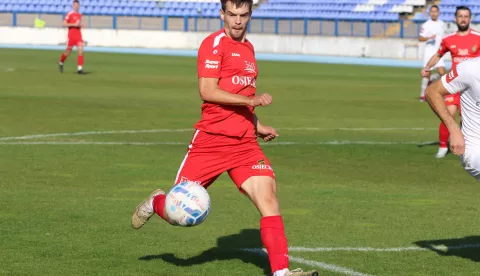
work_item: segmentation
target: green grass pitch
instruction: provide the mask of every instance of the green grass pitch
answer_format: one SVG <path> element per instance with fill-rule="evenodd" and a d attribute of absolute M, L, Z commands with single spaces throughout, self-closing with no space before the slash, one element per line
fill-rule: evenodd
<path fill-rule="evenodd" d="M 86 76 L 75 75 L 76 58 L 73 54 L 67 61 L 64 74 L 59 74 L 56 64 L 61 52 L 3 49 L 0 55 L 0 275 L 268 275 L 268 262 L 264 256 L 239 250 L 243 248 L 260 248 L 258 213 L 252 204 L 238 192 L 227 176 L 222 176 L 209 190 L 212 200 L 212 212 L 202 225 L 192 228 L 171 227 L 155 217 L 139 231 L 131 229 L 130 220 L 134 207 L 156 187 L 168 189 L 172 184 L 192 134 L 193 124 L 199 119 L 201 102 L 197 94 L 196 62 L 195 58 L 85 53 Z M 291 267 L 317 268 L 325 275 L 479 275 L 480 245 L 479 184 L 462 169 L 458 157 L 451 155 L 442 160 L 435 159 L 436 145 L 418 147 L 418 143 L 436 141 L 439 122 L 426 103 L 419 103 L 419 70 L 360 66 L 268 62 L 260 61 L 257 91 L 273 94 L 274 105 L 256 109 L 260 120 L 279 129 L 280 138 L 263 148 L 272 163 L 278 178 L 278 192 L 292 256 Z M 386 251 L 369 251 L 365 248 L 390 249 Z M 318 249 L 302 252 L 298 247 Z"/>

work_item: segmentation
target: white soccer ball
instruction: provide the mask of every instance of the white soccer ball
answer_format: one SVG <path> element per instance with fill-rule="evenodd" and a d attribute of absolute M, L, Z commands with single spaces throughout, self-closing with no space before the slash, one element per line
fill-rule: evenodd
<path fill-rule="evenodd" d="M 199 225 L 206 219 L 209 213 L 211 204 L 210 203 L 210 198 L 208 193 L 204 187 L 198 184 L 191 182 L 182 182 L 172 187 L 166 196 L 165 207 L 166 213 L 170 221 L 174 222 L 176 225 L 188 227 Z"/>

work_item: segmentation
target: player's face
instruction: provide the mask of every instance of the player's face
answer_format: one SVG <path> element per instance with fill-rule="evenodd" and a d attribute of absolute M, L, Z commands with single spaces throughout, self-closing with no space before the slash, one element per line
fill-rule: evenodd
<path fill-rule="evenodd" d="M 73 10 L 77 12 L 78 12 L 80 6 L 78 2 L 74 2 L 73 5 Z"/>
<path fill-rule="evenodd" d="M 247 29 L 247 25 L 251 17 L 251 13 L 250 8 L 247 4 L 241 5 L 243 6 L 238 7 L 230 1 L 226 3 L 225 11 L 221 10 L 221 19 L 223 20 L 225 28 L 229 35 L 232 39 L 240 41 L 244 39 Z"/>
<path fill-rule="evenodd" d="M 439 10 L 437 8 L 433 8 L 431 9 L 429 14 L 432 20 L 436 21 L 438 19 L 439 15 Z"/>
<path fill-rule="evenodd" d="M 469 25 L 471 20 L 470 12 L 467 10 L 459 10 L 457 13 L 455 20 L 459 31 L 464 32 L 462 31 L 466 31 L 469 29 Z"/>

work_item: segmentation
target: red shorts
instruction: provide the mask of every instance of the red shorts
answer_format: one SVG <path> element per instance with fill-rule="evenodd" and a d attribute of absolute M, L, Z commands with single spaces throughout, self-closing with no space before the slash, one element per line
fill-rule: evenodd
<path fill-rule="evenodd" d="M 72 36 L 73 37 L 69 37 L 67 43 L 67 49 L 71 50 L 73 47 L 77 46 L 83 46 L 83 41 L 82 37 Z"/>
<path fill-rule="evenodd" d="M 449 94 L 444 96 L 444 99 L 447 106 L 455 105 L 459 110 L 460 108 L 460 93 L 456 93 L 454 94 Z"/>
<path fill-rule="evenodd" d="M 196 129 L 187 153 L 181 165 L 176 178 L 175 184 L 189 181 L 198 183 L 206 188 L 212 184 L 222 173 L 227 172 L 240 191 L 242 192 L 241 185 L 248 179 L 253 176 L 269 176 L 275 179 L 274 172 L 268 160 L 261 149 L 255 137 L 243 138 L 229 137 L 221 135 L 211 134 Z"/>

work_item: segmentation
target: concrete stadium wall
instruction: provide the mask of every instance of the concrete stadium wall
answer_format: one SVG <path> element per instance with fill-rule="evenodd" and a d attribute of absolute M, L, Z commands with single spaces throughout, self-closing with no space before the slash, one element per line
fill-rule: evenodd
<path fill-rule="evenodd" d="M 311 55 L 358 57 L 385 58 L 418 60 L 422 58 L 422 46 L 418 47 L 415 39 L 388 39 L 353 37 L 332 37 L 314 36 L 249 34 L 248 38 L 252 41 L 258 53 L 300 54 Z M 112 47 L 149 48 L 158 49 L 197 49 L 201 42 L 209 33 L 141 30 L 84 29 L 83 34 L 84 39 L 88 42 L 87 46 Z M 66 29 L 58 28 L 47 28 L 39 29 L 24 27 L 0 27 L 0 44 L 61 45 L 66 44 L 67 34 Z"/>

